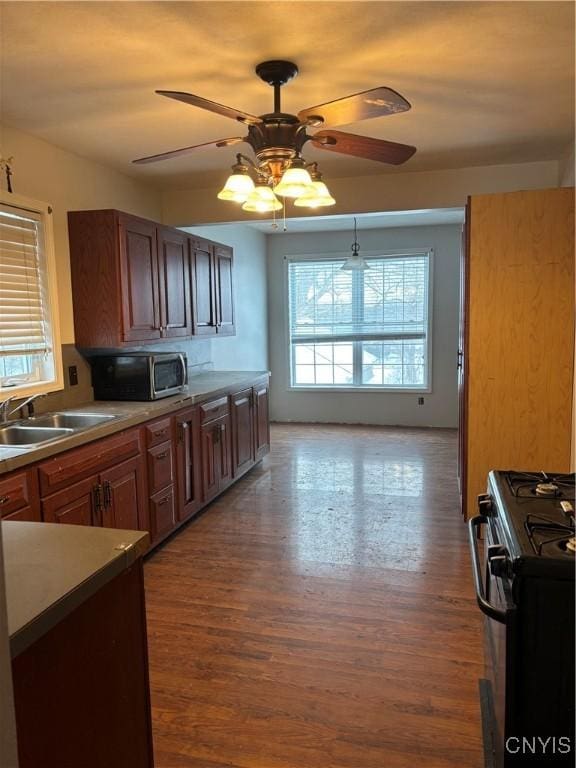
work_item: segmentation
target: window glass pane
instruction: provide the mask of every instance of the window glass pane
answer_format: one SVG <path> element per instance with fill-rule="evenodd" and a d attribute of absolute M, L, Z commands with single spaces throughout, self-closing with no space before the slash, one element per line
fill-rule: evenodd
<path fill-rule="evenodd" d="M 413 255 L 368 258 L 370 269 L 359 273 L 341 269 L 344 259 L 292 261 L 289 265 L 289 291 L 290 337 L 294 346 L 293 384 L 312 383 L 317 385 L 342 384 L 399 388 L 408 387 L 423 388 L 427 383 L 428 280 L 430 259 L 426 253 Z M 315 370 L 300 370 L 300 366 L 313 366 Z"/>

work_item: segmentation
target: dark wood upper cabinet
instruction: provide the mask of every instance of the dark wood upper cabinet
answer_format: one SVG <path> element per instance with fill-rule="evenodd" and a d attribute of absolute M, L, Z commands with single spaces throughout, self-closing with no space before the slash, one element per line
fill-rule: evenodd
<path fill-rule="evenodd" d="M 192 237 L 182 231 L 113 210 L 69 212 L 68 216 L 76 344 L 81 347 L 124 347 L 168 339 L 221 334 L 234 335 L 233 266 L 232 248 Z"/>
<path fill-rule="evenodd" d="M 233 253 L 231 248 L 217 245 L 214 249 L 214 265 L 216 280 L 216 304 L 217 334 L 230 335 L 235 334 L 234 319 L 233 272 Z"/>
<path fill-rule="evenodd" d="M 157 237 L 156 226 L 152 223 L 131 218 L 122 215 L 119 220 L 120 255 L 121 263 L 121 283 L 123 319 L 122 340 L 135 342 L 161 339 Z"/>
<path fill-rule="evenodd" d="M 188 249 L 188 239 L 185 234 L 169 228 L 162 227 L 158 231 L 158 248 L 160 311 L 160 317 L 162 337 L 170 338 L 191 336 L 192 332 L 192 309 L 190 301 L 191 288 L 190 273 L 190 265 Z"/>
<path fill-rule="evenodd" d="M 190 239 L 190 248 L 192 269 L 193 307 L 194 317 L 193 330 L 195 336 L 216 335 L 217 324 L 215 300 L 215 279 L 213 247 L 209 241 L 203 240 Z"/>

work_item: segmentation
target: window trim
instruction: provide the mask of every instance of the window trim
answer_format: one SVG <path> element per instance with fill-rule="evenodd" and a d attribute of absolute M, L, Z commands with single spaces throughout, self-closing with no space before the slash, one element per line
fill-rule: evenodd
<path fill-rule="evenodd" d="M 283 290 L 284 312 L 284 339 L 286 340 L 285 359 L 287 379 L 285 392 L 324 392 L 398 394 L 431 394 L 433 390 L 433 357 L 432 353 L 433 341 L 433 321 L 434 249 L 431 245 L 407 249 L 381 250 L 362 250 L 361 255 L 368 260 L 372 258 L 390 258 L 408 256 L 420 256 L 424 255 L 428 257 L 428 297 L 427 306 L 428 312 L 426 333 L 427 347 L 426 358 L 427 386 L 411 388 L 401 387 L 377 387 L 366 385 L 351 386 L 347 385 L 326 385 L 316 386 L 307 384 L 302 386 L 292 384 L 292 355 L 290 333 L 289 275 L 289 263 L 312 261 L 329 261 L 349 258 L 350 251 L 327 252 L 319 254 L 288 254 L 284 256 L 284 281 Z"/>
<path fill-rule="evenodd" d="M 28 383 L 21 386 L 5 388 L 0 387 L 0 402 L 9 398 L 22 399 L 35 394 L 46 394 L 64 389 L 64 381 L 62 359 L 58 287 L 54 241 L 53 215 L 52 208 L 48 203 L 15 193 L 10 193 L 5 190 L 0 190 L 0 203 L 27 211 L 40 216 L 42 221 L 44 260 L 45 266 L 47 301 L 53 350 L 54 378 L 49 381 L 43 380 L 33 383 Z"/>

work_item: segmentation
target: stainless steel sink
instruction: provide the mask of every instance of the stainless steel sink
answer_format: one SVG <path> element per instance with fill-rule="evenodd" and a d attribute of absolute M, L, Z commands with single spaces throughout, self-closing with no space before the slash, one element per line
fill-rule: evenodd
<path fill-rule="evenodd" d="M 56 412 L 39 416 L 29 420 L 30 425 L 36 427 L 47 427 L 61 429 L 70 429 L 76 431 L 82 430 L 106 423 L 118 417 L 117 415 L 73 412 Z"/>
<path fill-rule="evenodd" d="M 0 446 L 21 447 L 34 447 L 73 434 L 74 430 L 70 429 L 56 428 L 34 427 L 18 425 L 9 425 L 0 427 Z"/>

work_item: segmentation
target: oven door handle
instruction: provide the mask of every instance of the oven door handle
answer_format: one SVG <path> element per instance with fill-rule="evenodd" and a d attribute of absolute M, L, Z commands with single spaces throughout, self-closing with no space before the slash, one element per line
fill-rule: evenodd
<path fill-rule="evenodd" d="M 487 524 L 488 520 L 486 516 L 482 515 L 478 515 L 469 520 L 468 527 L 468 532 L 470 547 L 476 596 L 477 602 L 482 612 L 489 617 L 501 623 L 506 624 L 506 611 L 495 607 L 491 604 L 487 598 L 482 576 L 482 571 L 478 546 L 478 531 L 481 526 Z"/>

